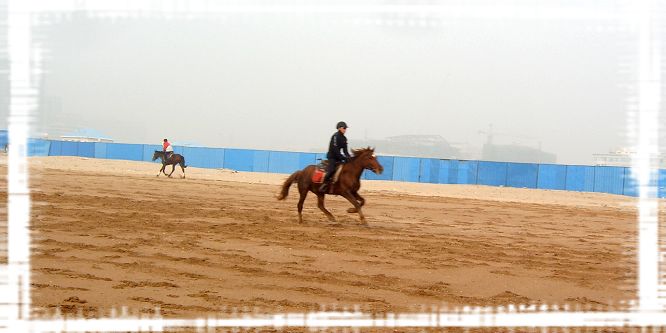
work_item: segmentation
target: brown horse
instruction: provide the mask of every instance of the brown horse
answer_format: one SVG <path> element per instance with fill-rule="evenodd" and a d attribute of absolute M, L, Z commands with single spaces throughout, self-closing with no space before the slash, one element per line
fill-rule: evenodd
<path fill-rule="evenodd" d="M 361 222 L 365 224 L 365 218 L 360 208 L 365 204 L 365 199 L 358 194 L 360 186 L 360 179 L 362 172 L 366 169 L 372 170 L 375 174 L 381 174 L 383 170 L 374 153 L 374 149 L 368 148 L 353 150 L 353 157 L 344 165 L 337 182 L 331 185 L 327 194 L 340 195 L 347 199 L 354 207 L 348 210 L 349 213 L 358 212 Z M 309 191 L 313 192 L 318 198 L 318 206 L 331 221 L 335 221 L 334 216 L 324 207 L 324 200 L 325 194 L 318 191 L 319 187 L 323 184 L 314 183 L 311 178 L 317 167 L 313 164 L 303 169 L 295 172 L 284 182 L 281 192 L 278 197 L 278 200 L 284 200 L 287 196 L 292 183 L 297 182 L 300 198 L 297 205 L 299 218 L 299 223 L 302 223 L 302 216 L 303 204 Z"/>
<path fill-rule="evenodd" d="M 185 165 L 185 159 L 182 155 L 174 153 L 170 156 L 168 160 L 165 159 L 165 153 L 162 151 L 158 151 L 156 150 L 151 160 L 154 161 L 158 158 L 160 158 L 162 162 L 162 167 L 158 173 L 157 178 L 162 172 L 170 178 L 173 173 L 177 164 L 179 164 L 181 168 L 183 173 L 182 178 L 185 178 L 185 169 L 188 165 Z M 172 165 L 172 171 L 167 175 L 165 169 L 167 165 Z"/>

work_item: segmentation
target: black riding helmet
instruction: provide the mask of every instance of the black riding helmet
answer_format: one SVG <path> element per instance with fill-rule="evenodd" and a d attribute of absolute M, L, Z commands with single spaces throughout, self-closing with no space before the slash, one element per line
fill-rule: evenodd
<path fill-rule="evenodd" d="M 341 121 L 337 123 L 336 128 L 337 129 L 341 128 L 341 127 L 346 129 L 348 127 L 346 123 L 343 121 Z"/>

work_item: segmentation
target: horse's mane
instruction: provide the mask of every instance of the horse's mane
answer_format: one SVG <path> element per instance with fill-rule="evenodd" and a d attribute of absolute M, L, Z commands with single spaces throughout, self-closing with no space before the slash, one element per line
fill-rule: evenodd
<path fill-rule="evenodd" d="M 355 158 L 360 157 L 369 154 L 374 154 L 374 148 L 368 147 L 367 148 L 353 149 L 352 148 L 353 158 Z"/>

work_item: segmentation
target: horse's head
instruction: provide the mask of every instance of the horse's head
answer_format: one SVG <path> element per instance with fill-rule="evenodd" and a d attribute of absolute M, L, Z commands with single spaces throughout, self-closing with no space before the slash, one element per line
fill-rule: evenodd
<path fill-rule="evenodd" d="M 152 161 L 154 161 L 158 158 L 159 158 L 162 153 L 162 151 L 154 151 L 154 154 L 152 158 Z"/>
<path fill-rule="evenodd" d="M 358 161 L 364 169 L 370 170 L 377 174 L 381 174 L 383 171 L 383 166 L 379 162 L 374 152 L 374 148 L 366 147 L 368 148 L 357 149 L 353 150 L 354 159 Z"/>

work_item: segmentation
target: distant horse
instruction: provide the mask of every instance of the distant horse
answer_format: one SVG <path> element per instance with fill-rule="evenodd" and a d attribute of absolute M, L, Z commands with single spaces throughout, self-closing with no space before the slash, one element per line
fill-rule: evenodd
<path fill-rule="evenodd" d="M 344 164 L 339 176 L 338 181 L 330 185 L 329 190 L 327 194 L 340 195 L 347 199 L 354 207 L 348 210 L 349 213 L 357 212 L 360 217 L 361 223 L 366 224 L 365 218 L 360 208 L 365 204 L 365 199 L 358 194 L 360 187 L 360 179 L 362 172 L 366 169 L 372 170 L 375 174 L 381 174 L 383 170 L 374 153 L 374 149 L 368 148 L 353 150 L 353 156 L 348 162 Z M 289 189 L 293 182 L 297 182 L 300 198 L 297 205 L 299 219 L 299 223 L 303 223 L 302 216 L 303 204 L 309 191 L 313 192 L 318 198 L 318 207 L 328 217 L 330 221 L 335 221 L 334 216 L 325 208 L 324 203 L 325 194 L 318 191 L 319 187 L 323 184 L 313 182 L 313 175 L 318 166 L 310 165 L 305 168 L 294 173 L 284 182 L 277 200 L 283 200 L 287 197 Z"/>
<path fill-rule="evenodd" d="M 158 178 L 161 172 L 169 177 L 173 174 L 176 165 L 179 164 L 182 170 L 183 174 L 182 178 L 185 178 L 185 169 L 188 165 L 185 165 L 185 160 L 184 156 L 180 155 L 181 154 L 172 153 L 168 160 L 165 159 L 165 152 L 156 150 L 151 160 L 154 161 L 158 158 L 160 158 L 162 162 L 162 166 L 160 170 L 157 175 Z M 165 169 L 167 165 L 171 165 L 172 169 L 171 173 L 167 175 Z"/>

